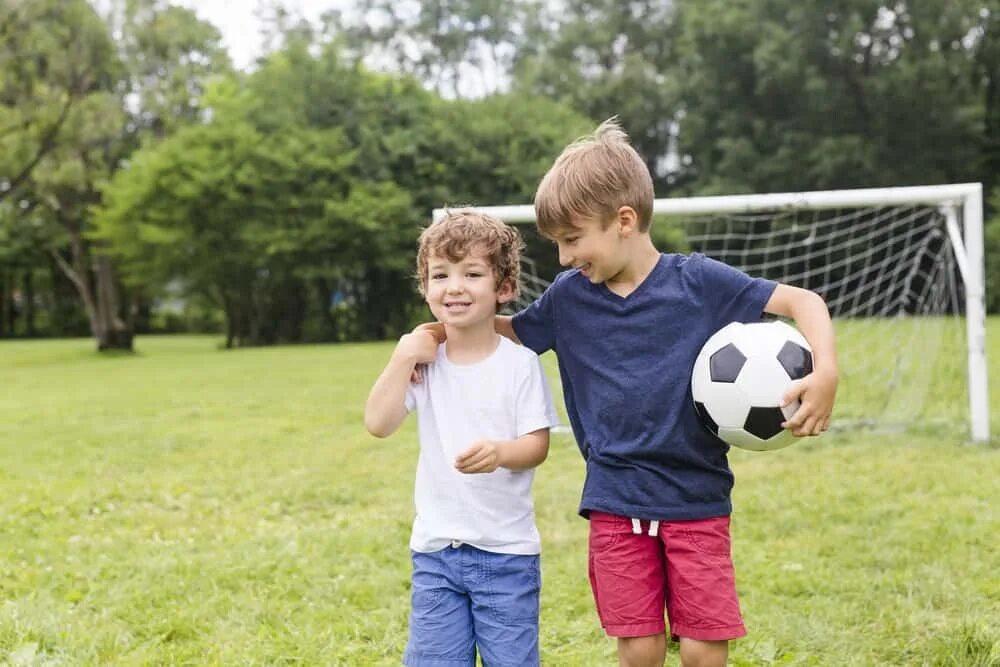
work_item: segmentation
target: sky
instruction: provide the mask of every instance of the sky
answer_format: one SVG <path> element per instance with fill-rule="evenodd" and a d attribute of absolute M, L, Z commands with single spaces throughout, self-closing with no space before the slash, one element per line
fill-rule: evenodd
<path fill-rule="evenodd" d="M 199 17 L 212 23 L 219 29 L 236 67 L 243 69 L 252 64 L 261 49 L 260 22 L 257 18 L 258 1 L 254 0 L 174 0 L 174 4 L 184 5 L 193 9 Z M 281 0 L 281 4 L 294 13 L 299 14 L 315 22 L 323 12 L 329 9 L 342 9 L 350 4 L 350 0 Z"/>

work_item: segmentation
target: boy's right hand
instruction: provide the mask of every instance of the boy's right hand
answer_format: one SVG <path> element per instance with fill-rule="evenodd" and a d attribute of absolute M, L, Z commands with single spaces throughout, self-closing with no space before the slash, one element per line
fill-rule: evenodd
<path fill-rule="evenodd" d="M 411 383 L 418 384 L 423 381 L 423 370 L 426 364 L 432 362 L 436 357 L 438 345 L 446 341 L 446 334 L 444 325 L 438 322 L 420 324 L 410 333 L 402 336 L 396 350 L 406 354 L 410 354 L 417 361 L 410 378 Z"/>
<path fill-rule="evenodd" d="M 402 336 L 397 344 L 396 353 L 403 356 L 417 364 L 431 363 L 436 358 L 439 342 L 432 333 L 425 331 L 419 331 L 415 331 Z"/>
<path fill-rule="evenodd" d="M 434 336 L 439 345 L 447 340 L 447 335 L 445 327 L 441 322 L 422 323 L 413 329 L 412 333 L 427 332 Z"/>

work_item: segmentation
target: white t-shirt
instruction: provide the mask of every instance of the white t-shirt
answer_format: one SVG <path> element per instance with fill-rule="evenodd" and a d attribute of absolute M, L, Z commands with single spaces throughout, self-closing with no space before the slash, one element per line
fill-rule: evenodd
<path fill-rule="evenodd" d="M 454 467 L 455 457 L 478 440 L 515 439 L 536 430 L 559 424 L 546 378 L 536 354 L 502 337 L 494 354 L 475 364 L 457 365 L 446 359 L 445 344 L 439 346 L 436 361 L 427 366 L 423 383 L 408 385 L 405 408 L 417 411 L 420 449 L 415 486 L 416 513 L 409 547 L 418 552 L 433 552 L 459 542 L 487 551 L 512 554 L 540 554 L 540 538 L 535 524 L 531 486 L 535 470 L 513 471 L 503 468 L 487 474 L 463 474 Z"/>

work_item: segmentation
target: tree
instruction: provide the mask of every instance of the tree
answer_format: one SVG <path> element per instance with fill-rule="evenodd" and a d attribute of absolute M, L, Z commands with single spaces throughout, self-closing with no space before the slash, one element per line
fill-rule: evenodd
<path fill-rule="evenodd" d="M 413 76 L 447 98 L 490 95 L 505 90 L 514 55 L 521 42 L 530 5 L 525 2 L 497 0 L 431 0 L 409 5 L 391 0 L 359 0 L 351 12 L 332 12 L 327 14 L 328 29 L 333 32 L 348 56 L 370 63 L 391 63 L 391 69 Z"/>
<path fill-rule="evenodd" d="M 6 227 L 15 238 L 31 232 L 34 238 L 47 242 L 46 250 L 78 289 L 99 349 L 114 347 L 131 348 L 131 338 L 120 318 L 111 268 L 104 256 L 91 257 L 82 237 L 87 207 L 94 199 L 102 154 L 109 127 L 120 114 L 112 95 L 117 63 L 106 27 L 86 1 L 61 2 L 38 0 L 8 5 L 2 34 L 5 57 L 0 75 L 5 83 L 3 114 L 9 131 L 4 137 L 8 165 L 13 164 L 4 194 L 18 201 L 6 218 Z M 32 229 L 40 224 L 48 229 L 40 231 Z M 68 245 L 69 260 L 62 255 Z"/>
<path fill-rule="evenodd" d="M 16 197 L 18 202 L 4 224 L 16 235 L 24 234 L 26 225 L 44 224 L 48 230 L 36 237 L 46 242 L 45 251 L 75 287 L 87 315 L 98 349 L 131 349 L 136 296 L 123 299 L 118 278 L 105 248 L 88 240 L 89 208 L 100 201 L 100 188 L 145 133 L 162 135 L 168 128 L 197 118 L 196 98 L 200 93 L 200 78 L 228 64 L 215 29 L 197 20 L 191 11 L 151 0 L 131 0 L 111 5 L 121 10 L 121 19 L 114 24 L 124 46 L 120 52 L 111 39 L 111 27 L 84 1 L 32 0 L 3 6 L 8 12 L 0 22 L 1 49 L 6 56 L 0 66 L 4 94 L 0 123 L 9 129 L 0 139 L 0 164 L 14 177 L 0 181 L 0 198 Z M 30 217 L 17 212 L 31 210 Z"/>
<path fill-rule="evenodd" d="M 678 178 L 678 168 L 672 162 L 676 114 L 680 104 L 677 71 L 673 65 L 675 35 L 673 2 L 650 0 L 623 2 L 616 0 L 570 0 L 559 4 L 536 2 L 513 68 L 515 89 L 548 97 L 564 104 L 596 123 L 616 115 L 629 132 L 631 140 L 650 168 L 658 192 L 664 197 Z"/>
<path fill-rule="evenodd" d="M 707 193 L 794 190 L 940 183 L 976 179 L 982 112 L 972 71 L 980 4 L 972 0 L 885 4 L 868 0 L 845 0 L 832 4 L 816 0 L 794 3 L 730 3 L 712 0 L 677 3 L 677 80 L 684 82 L 678 153 L 687 164 L 694 191 Z"/>
<path fill-rule="evenodd" d="M 289 124 L 265 135 L 244 119 L 231 117 L 222 105 L 213 122 L 182 128 L 169 138 L 136 154 L 129 167 L 119 172 L 107 190 L 107 200 L 97 216 L 98 236 L 112 243 L 132 282 L 155 284 L 177 278 L 194 291 L 210 297 L 224 309 L 227 322 L 227 347 L 302 340 L 308 305 L 298 296 L 307 292 L 309 281 L 329 279 L 361 270 L 380 243 L 379 227 L 389 220 L 404 218 L 410 199 L 390 183 L 372 184 L 354 179 L 357 155 L 345 142 L 342 131 L 309 129 Z M 217 94 L 236 94 L 232 89 Z"/>
<path fill-rule="evenodd" d="M 103 25 L 85 1 L 33 0 L 29 1 L 3 0 L 0 4 L 0 200 L 16 197 L 43 159 L 59 146 L 61 132 L 71 113 L 86 97 L 106 84 L 111 62 L 111 45 Z"/>
<path fill-rule="evenodd" d="M 412 278 L 416 238 L 434 207 L 449 204 L 528 200 L 542 174 L 563 145 L 590 124 L 563 107 L 525 94 L 473 101 L 440 99 L 411 77 L 375 73 L 342 56 L 335 42 L 318 48 L 309 32 L 296 30 L 282 36 L 283 47 L 264 58 L 252 74 L 219 82 L 203 100 L 206 121 L 179 129 L 161 142 L 148 143 L 110 183 L 97 214 L 98 238 L 112 246 L 131 283 L 181 285 L 185 294 L 213 300 L 226 313 L 229 345 L 249 345 L 306 340 L 379 339 L 399 335 L 421 316 Z"/>

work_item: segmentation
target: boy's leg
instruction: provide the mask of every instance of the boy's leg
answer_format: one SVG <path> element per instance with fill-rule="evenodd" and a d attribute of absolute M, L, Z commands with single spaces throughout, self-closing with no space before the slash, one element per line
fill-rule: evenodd
<path fill-rule="evenodd" d="M 464 545 L 463 549 L 471 561 L 468 582 L 471 597 L 475 639 L 484 667 L 530 667 L 539 665 L 539 608 L 541 581 L 539 555 L 516 555 L 487 552 Z"/>
<path fill-rule="evenodd" d="M 729 517 L 716 517 L 710 519 L 661 523 L 660 531 L 666 563 L 667 581 L 667 597 L 666 606 L 672 635 L 680 638 L 681 664 L 685 667 L 704 667 L 725 666 L 728 653 L 728 640 L 744 636 L 746 632 L 740 612 L 731 555 Z"/>
<path fill-rule="evenodd" d="M 619 637 L 617 647 L 620 667 L 663 667 L 666 654 L 666 636 L 662 634 L 639 637 Z"/>
<path fill-rule="evenodd" d="M 680 638 L 680 653 L 681 667 L 726 667 L 728 655 L 728 641 L 704 641 L 685 638 Z"/>
<path fill-rule="evenodd" d="M 429 553 L 411 552 L 413 565 L 409 638 L 403 662 L 410 667 L 469 667 L 475 664 L 475 649 L 469 596 L 462 582 L 460 561 L 456 549 L 447 548 L 437 552 Z"/>
<path fill-rule="evenodd" d="M 648 535 L 648 522 L 642 522 L 640 533 L 636 534 L 632 519 L 598 512 L 590 512 L 589 575 L 597 609 L 602 625 L 608 635 L 618 638 L 619 664 L 628 666 L 663 665 L 666 650 L 664 612 L 666 577 L 662 547 L 658 537 Z"/>

